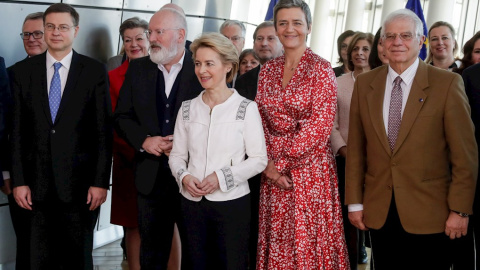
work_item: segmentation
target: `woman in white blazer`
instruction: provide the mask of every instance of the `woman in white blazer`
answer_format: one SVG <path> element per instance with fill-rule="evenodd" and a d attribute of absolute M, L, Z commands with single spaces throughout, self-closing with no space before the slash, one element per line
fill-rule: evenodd
<path fill-rule="evenodd" d="M 228 88 L 227 83 L 232 80 L 238 69 L 238 53 L 230 40 L 217 33 L 207 33 L 194 41 L 190 47 L 193 54 L 196 75 L 205 90 L 196 98 L 183 103 L 178 115 L 174 133 L 173 149 L 170 154 L 169 163 L 172 173 L 176 177 L 182 197 L 179 226 L 182 242 L 182 269 L 247 269 L 248 246 L 250 215 L 250 204 L 248 179 L 264 170 L 267 163 L 265 140 L 261 120 L 256 103 L 241 96 L 234 89 Z"/>

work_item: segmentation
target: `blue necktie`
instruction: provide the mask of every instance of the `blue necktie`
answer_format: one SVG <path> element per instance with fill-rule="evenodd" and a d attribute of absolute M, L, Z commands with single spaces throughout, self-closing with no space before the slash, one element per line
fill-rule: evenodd
<path fill-rule="evenodd" d="M 52 120 L 52 122 L 55 122 L 55 120 L 59 106 L 61 99 L 61 82 L 59 72 L 59 70 L 62 65 L 60 62 L 56 62 L 55 64 L 54 62 L 54 74 L 50 85 L 49 98 L 49 103 Z"/>

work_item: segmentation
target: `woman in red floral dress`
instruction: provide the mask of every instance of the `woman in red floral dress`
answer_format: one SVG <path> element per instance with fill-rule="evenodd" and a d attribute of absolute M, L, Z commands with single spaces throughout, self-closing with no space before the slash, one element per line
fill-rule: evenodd
<path fill-rule="evenodd" d="M 257 269 L 265 270 L 282 269 L 349 269 L 348 258 L 344 236 L 334 159 L 329 140 L 335 114 L 336 102 L 336 79 L 330 63 L 313 53 L 306 45 L 306 37 L 311 31 L 311 15 L 307 4 L 300 0 L 280 0 L 274 8 L 274 19 L 276 31 L 285 51 L 285 55 L 268 62 L 262 67 L 259 77 L 258 92 L 256 98 L 264 126 L 269 162 L 262 177 L 261 192 L 259 234 L 257 260 Z"/>

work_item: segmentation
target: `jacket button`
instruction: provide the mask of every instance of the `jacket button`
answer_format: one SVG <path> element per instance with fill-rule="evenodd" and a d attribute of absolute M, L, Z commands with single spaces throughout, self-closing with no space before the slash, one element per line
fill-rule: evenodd
<path fill-rule="evenodd" d="M 392 185 L 387 185 L 387 189 L 390 190 L 392 189 Z"/>
<path fill-rule="evenodd" d="M 55 130 L 53 128 L 51 131 L 51 134 L 55 134 Z"/>

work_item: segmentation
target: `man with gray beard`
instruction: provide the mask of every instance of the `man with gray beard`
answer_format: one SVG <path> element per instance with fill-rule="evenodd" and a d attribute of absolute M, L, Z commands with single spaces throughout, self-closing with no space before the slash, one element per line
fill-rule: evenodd
<path fill-rule="evenodd" d="M 166 7 L 161 9 L 152 16 L 147 33 L 150 43 L 150 56 L 131 61 L 120 94 L 114 115 L 115 127 L 118 134 L 137 150 L 135 159 L 136 163 L 135 181 L 138 192 L 139 228 L 141 239 L 140 263 L 142 269 L 167 269 L 174 227 L 179 211 L 180 197 L 177 184 L 168 167 L 168 157 L 172 147 L 173 132 L 178 111 L 183 101 L 191 99 L 199 95 L 202 88 L 195 75 L 191 52 L 184 49 L 187 32 L 187 23 L 184 15 L 175 9 Z"/>

